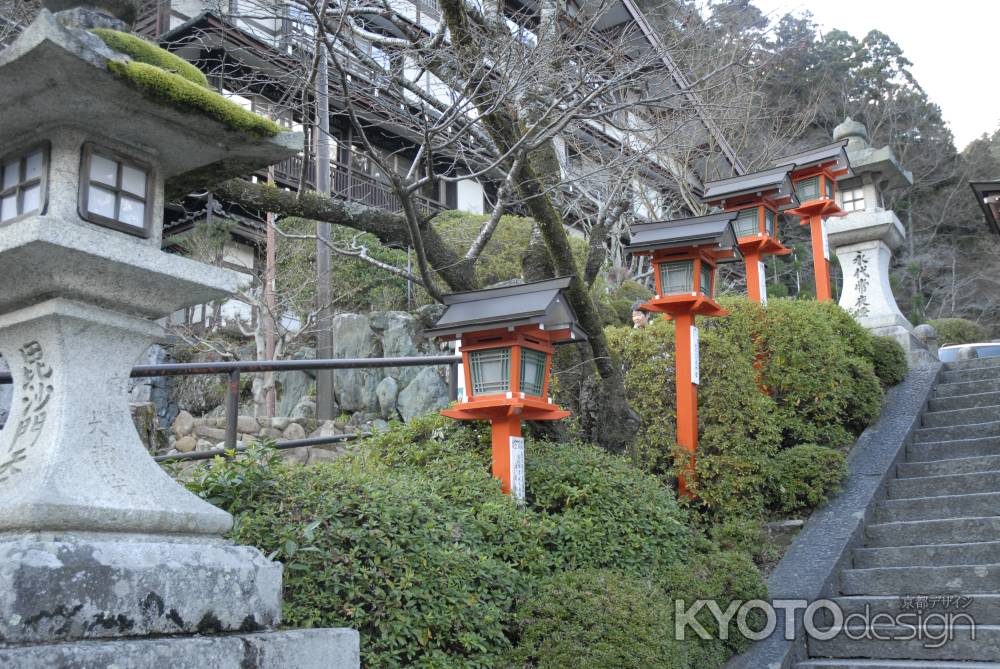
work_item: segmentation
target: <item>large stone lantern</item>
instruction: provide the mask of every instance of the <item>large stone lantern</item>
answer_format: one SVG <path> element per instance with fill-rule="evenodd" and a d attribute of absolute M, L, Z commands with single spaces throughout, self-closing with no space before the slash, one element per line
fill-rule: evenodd
<path fill-rule="evenodd" d="M 222 298 L 236 288 L 236 274 L 159 251 L 165 193 L 245 174 L 296 153 L 303 139 L 256 119 L 239 115 L 212 92 L 113 50 L 84 26 L 124 26 L 105 11 L 78 7 L 55 15 L 45 10 L 0 56 L 0 348 L 14 375 L 14 406 L 0 439 L 0 667 L 357 667 L 357 635 L 349 630 L 270 632 L 280 621 L 281 566 L 254 549 L 223 540 L 233 518 L 180 487 L 147 456 L 126 408 L 128 380 L 135 359 L 164 333 L 155 320 L 186 306 Z"/>
<path fill-rule="evenodd" d="M 900 165 L 888 147 L 876 149 L 870 145 L 866 128 L 863 124 L 848 118 L 833 131 L 835 141 L 847 141 L 846 150 L 854 175 L 838 180 L 839 205 L 844 214 L 827 221 L 830 247 L 839 259 L 843 277 L 840 305 L 851 313 L 859 323 L 877 335 L 893 337 L 903 345 L 912 359 L 925 354 L 925 349 L 914 334 L 913 327 L 899 309 L 892 292 L 889 276 L 892 252 L 901 246 L 905 239 L 905 229 L 894 212 L 884 208 L 883 192 L 888 189 L 908 187 L 912 182 L 912 174 Z"/>

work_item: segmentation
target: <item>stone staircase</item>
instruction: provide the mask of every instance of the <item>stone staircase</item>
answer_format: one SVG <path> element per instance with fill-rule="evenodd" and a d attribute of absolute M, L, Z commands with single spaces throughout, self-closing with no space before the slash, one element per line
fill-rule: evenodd
<path fill-rule="evenodd" d="M 800 669 L 1000 669 L 1000 357 L 946 364 L 939 379 L 926 413 L 883 499 L 865 528 L 865 546 L 854 550 L 852 564 L 840 573 L 838 596 L 832 598 L 847 615 L 869 611 L 869 619 L 882 612 L 892 617 L 875 620 L 873 631 L 892 640 L 861 634 L 865 624 L 848 621 L 842 633 L 829 640 L 808 639 L 808 659 L 794 665 Z M 923 638 L 903 640 L 899 637 L 914 635 L 910 629 L 892 625 L 898 614 L 913 614 L 901 623 L 915 623 L 917 613 L 928 619 Z M 965 617 L 953 622 L 951 639 L 941 644 L 942 619 L 931 614 L 972 616 L 974 626 Z"/>

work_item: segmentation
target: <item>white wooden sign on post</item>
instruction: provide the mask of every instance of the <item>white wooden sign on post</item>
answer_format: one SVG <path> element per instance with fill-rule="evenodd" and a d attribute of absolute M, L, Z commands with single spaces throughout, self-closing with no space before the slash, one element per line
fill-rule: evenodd
<path fill-rule="evenodd" d="M 523 437 L 516 437 L 512 436 L 510 439 L 510 464 L 511 486 L 511 495 L 520 502 L 525 501 L 525 441 Z"/>
<path fill-rule="evenodd" d="M 824 257 L 828 262 L 830 259 L 830 249 L 828 232 L 826 219 L 824 219 L 821 224 Z"/>
<path fill-rule="evenodd" d="M 766 307 L 768 302 L 766 283 L 766 269 L 763 260 L 758 260 L 758 271 L 759 289 L 761 297 L 761 303 Z"/>
<path fill-rule="evenodd" d="M 700 362 L 699 339 L 699 332 L 697 327 L 693 325 L 691 326 L 691 382 L 696 385 L 700 384 Z"/>

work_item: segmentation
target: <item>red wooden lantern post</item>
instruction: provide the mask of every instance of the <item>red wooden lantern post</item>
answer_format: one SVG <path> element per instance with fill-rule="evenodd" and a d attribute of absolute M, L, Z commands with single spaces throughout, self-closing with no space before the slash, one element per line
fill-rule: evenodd
<path fill-rule="evenodd" d="M 503 492 L 524 499 L 524 445 L 521 433 L 521 420 L 559 420 L 571 414 L 553 403 L 548 394 L 554 345 L 586 339 L 578 328 L 575 315 L 562 292 L 569 284 L 568 277 L 513 286 L 452 294 L 443 297 L 447 308 L 435 325 L 425 332 L 443 340 L 460 340 L 467 398 L 440 413 L 461 420 L 490 420 L 492 428 L 492 473 L 501 481 Z"/>
<path fill-rule="evenodd" d="M 735 177 L 706 184 L 702 200 L 708 204 L 737 214 L 733 224 L 740 251 L 744 258 L 748 296 L 755 302 L 766 304 L 767 298 L 763 260 L 766 255 L 786 255 L 792 252 L 780 242 L 778 236 L 779 209 L 797 202 L 789 175 L 790 165 L 763 172 Z"/>
<path fill-rule="evenodd" d="M 656 295 L 642 306 L 650 311 L 668 314 L 675 323 L 675 365 L 676 389 L 677 442 L 689 455 L 686 472 L 679 477 L 679 493 L 689 498 L 688 482 L 694 473 L 698 436 L 697 386 L 700 382 L 699 365 L 698 331 L 695 325 L 695 316 L 725 316 L 729 314 L 713 300 L 716 268 L 719 263 L 738 259 L 739 252 L 731 222 L 735 219 L 736 213 L 726 212 L 695 218 L 634 225 L 630 243 L 626 249 L 634 254 L 652 256 Z"/>
<path fill-rule="evenodd" d="M 809 225 L 816 286 L 816 297 L 818 301 L 832 301 L 830 277 L 829 248 L 824 218 L 844 214 L 836 201 L 837 179 L 853 175 L 845 149 L 847 139 L 839 142 L 806 151 L 781 159 L 777 164 L 794 165 L 791 177 L 800 204 L 796 208 L 787 210 L 787 214 L 799 216 L 801 225 Z"/>

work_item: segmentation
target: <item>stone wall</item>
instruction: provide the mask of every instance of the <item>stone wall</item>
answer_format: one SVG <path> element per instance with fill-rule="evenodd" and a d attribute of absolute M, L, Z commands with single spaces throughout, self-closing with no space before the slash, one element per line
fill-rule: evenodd
<path fill-rule="evenodd" d="M 3 427 L 10 412 L 13 395 L 13 386 L 10 384 L 4 384 L 0 386 L 0 428 Z M 2 357 L 0 357 L 0 371 L 9 371 Z"/>

